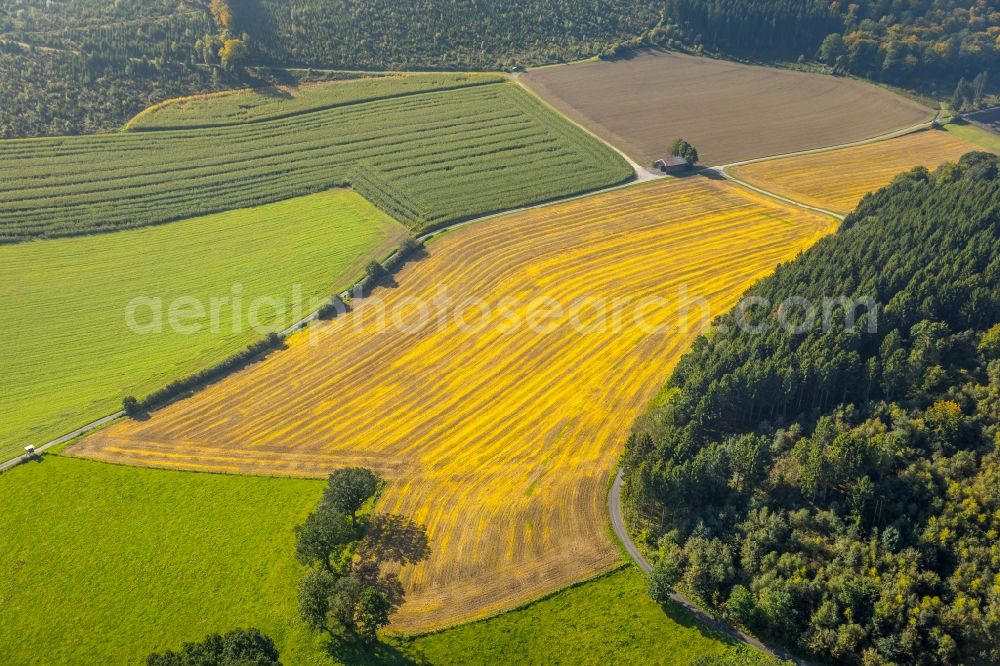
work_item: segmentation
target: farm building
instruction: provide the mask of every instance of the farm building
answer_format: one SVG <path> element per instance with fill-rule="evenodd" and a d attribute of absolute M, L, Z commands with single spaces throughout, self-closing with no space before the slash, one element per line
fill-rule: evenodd
<path fill-rule="evenodd" d="M 691 170 L 691 165 L 682 157 L 674 155 L 666 158 L 656 160 L 652 166 L 666 174 L 678 174 L 685 173 Z"/>

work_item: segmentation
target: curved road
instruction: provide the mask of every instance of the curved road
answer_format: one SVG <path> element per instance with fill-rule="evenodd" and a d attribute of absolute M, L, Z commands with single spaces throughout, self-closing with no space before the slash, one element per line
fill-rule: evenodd
<path fill-rule="evenodd" d="M 750 646 L 774 658 L 788 661 L 805 666 L 810 663 L 797 658 L 779 649 L 770 648 L 752 636 L 748 635 L 729 625 L 713 619 L 698 608 L 682 595 L 675 591 L 670 594 L 671 599 L 696 617 L 699 621 L 724 634 L 733 640 Z M 612 485 L 608 498 L 608 506 L 612 527 L 619 541 L 642 571 L 647 574 L 652 571 L 652 567 L 629 536 L 625 528 L 621 504 L 621 495 L 624 482 L 623 471 L 619 469 Z"/>

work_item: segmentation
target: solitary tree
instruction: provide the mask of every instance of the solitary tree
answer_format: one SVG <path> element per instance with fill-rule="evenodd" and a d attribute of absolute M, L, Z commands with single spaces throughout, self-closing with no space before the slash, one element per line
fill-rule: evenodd
<path fill-rule="evenodd" d="M 689 165 L 695 165 L 699 160 L 699 156 L 696 149 L 684 139 L 678 138 L 672 143 L 670 150 L 671 154 L 681 157 L 687 161 Z"/>
<path fill-rule="evenodd" d="M 358 633 L 366 642 L 374 642 L 378 629 L 389 624 L 389 616 L 393 609 L 389 601 L 377 588 L 370 586 L 363 589 L 355 605 L 354 618 Z"/>
<path fill-rule="evenodd" d="M 972 85 L 962 76 L 957 84 L 951 100 L 951 109 L 956 112 L 960 112 L 966 106 L 967 102 L 971 102 L 974 97 L 974 91 Z"/>
<path fill-rule="evenodd" d="M 312 631 L 328 630 L 328 617 L 330 610 L 330 599 L 337 582 L 337 577 L 331 572 L 322 568 L 312 568 L 300 582 L 298 596 L 300 615 Z"/>
<path fill-rule="evenodd" d="M 982 101 L 983 96 L 988 80 L 988 72 L 984 71 L 977 75 L 973 80 L 971 86 L 972 87 L 973 103 L 979 105 Z"/>
<path fill-rule="evenodd" d="M 123 409 L 128 417 L 133 418 L 140 416 L 143 411 L 137 399 L 133 396 L 126 396 L 122 403 Z"/>
<path fill-rule="evenodd" d="M 338 469 L 328 476 L 328 484 L 323 497 L 323 504 L 343 513 L 350 515 L 352 526 L 357 526 L 356 518 L 357 512 L 365 502 L 375 494 L 382 479 L 376 474 L 367 468 L 355 467 Z"/>

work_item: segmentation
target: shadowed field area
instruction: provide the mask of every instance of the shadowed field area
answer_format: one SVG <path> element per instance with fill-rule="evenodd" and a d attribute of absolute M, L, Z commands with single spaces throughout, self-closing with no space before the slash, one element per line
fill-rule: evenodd
<path fill-rule="evenodd" d="M 239 473 L 320 476 L 341 465 L 374 466 L 391 481 L 378 506 L 381 511 L 402 515 L 428 527 L 430 558 L 401 571 L 410 599 L 395 619 L 396 630 L 416 630 L 442 626 L 508 608 L 614 565 L 619 559 L 607 531 L 605 493 L 610 472 L 623 447 L 622 435 L 656 392 L 662 378 L 705 325 L 697 299 L 704 299 L 714 314 L 726 311 L 749 285 L 832 229 L 832 219 L 775 203 L 724 182 L 694 177 L 681 182 L 665 181 L 506 216 L 449 233 L 429 246 L 427 258 L 404 269 L 392 285 L 357 303 L 353 312 L 291 338 L 290 348 L 144 420 L 122 422 L 88 438 L 69 451 L 77 455 L 130 464 Z M 624 313 L 616 320 L 608 304 Z"/>
<path fill-rule="evenodd" d="M 661 608 L 648 595 L 644 578 L 637 568 L 629 567 L 559 592 L 550 597 L 498 617 L 399 642 L 402 652 L 418 663 L 441 664 L 506 664 L 514 654 L 519 664 L 687 664 L 696 657 L 708 655 L 727 655 L 743 666 L 767 663 L 766 656 L 747 647 L 728 645 L 724 638 L 707 629 L 681 608 L 672 604 Z"/>
<path fill-rule="evenodd" d="M 683 137 L 697 147 L 703 164 L 714 165 L 857 141 L 929 120 L 931 110 L 874 85 L 836 77 L 755 66 L 653 50 L 622 60 L 590 62 L 531 70 L 520 79 L 549 102 L 645 166 L 664 155 L 674 138 Z"/>

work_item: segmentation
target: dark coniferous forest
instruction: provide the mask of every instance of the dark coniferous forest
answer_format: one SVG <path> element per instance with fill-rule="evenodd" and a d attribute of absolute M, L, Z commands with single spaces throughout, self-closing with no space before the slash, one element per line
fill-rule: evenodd
<path fill-rule="evenodd" d="M 865 198 L 839 231 L 749 290 L 758 305 L 723 315 L 680 362 L 663 393 L 630 440 L 626 456 L 628 510 L 659 561 L 657 575 L 739 624 L 832 663 L 996 663 L 1000 658 L 1000 420 L 1000 180 L 996 156 L 970 152 L 960 163 L 902 173 L 890 186 Z M 800 298 L 816 304 L 841 295 L 859 304 L 853 328 L 843 305 L 810 322 Z"/>

